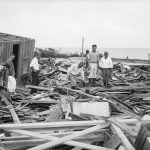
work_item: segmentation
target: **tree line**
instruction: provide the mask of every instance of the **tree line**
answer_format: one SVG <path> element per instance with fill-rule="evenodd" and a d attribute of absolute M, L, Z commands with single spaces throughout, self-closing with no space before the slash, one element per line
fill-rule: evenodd
<path fill-rule="evenodd" d="M 42 58 L 50 58 L 48 57 L 55 58 L 61 58 L 76 57 L 81 57 L 81 54 L 76 53 L 78 52 L 68 54 L 59 52 L 53 48 L 41 49 L 43 48 L 36 48 L 35 47 L 36 51 L 40 52 Z"/>

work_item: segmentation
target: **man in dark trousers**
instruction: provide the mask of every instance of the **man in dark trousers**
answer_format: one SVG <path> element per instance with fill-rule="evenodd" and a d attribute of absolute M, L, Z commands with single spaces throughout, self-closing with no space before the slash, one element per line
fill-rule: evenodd
<path fill-rule="evenodd" d="M 39 62 L 38 62 L 40 58 L 40 53 L 36 52 L 34 53 L 34 57 L 31 62 L 30 65 L 31 70 L 32 74 L 32 84 L 36 86 L 39 84 L 38 73 L 39 75 Z M 38 90 L 33 89 L 31 92 L 32 93 L 34 93 Z"/>
<path fill-rule="evenodd" d="M 110 85 L 109 82 L 110 79 L 113 71 L 113 65 L 112 60 L 109 56 L 108 52 L 104 52 L 104 56 L 100 61 L 100 67 L 102 71 L 103 78 L 103 82 L 104 86 L 109 86 Z"/>

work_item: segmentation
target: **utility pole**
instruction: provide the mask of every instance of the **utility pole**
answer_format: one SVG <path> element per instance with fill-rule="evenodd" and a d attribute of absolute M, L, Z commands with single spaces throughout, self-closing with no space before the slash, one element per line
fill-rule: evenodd
<path fill-rule="evenodd" d="M 83 61 L 83 56 L 84 44 L 84 36 L 82 39 L 82 63 Z"/>

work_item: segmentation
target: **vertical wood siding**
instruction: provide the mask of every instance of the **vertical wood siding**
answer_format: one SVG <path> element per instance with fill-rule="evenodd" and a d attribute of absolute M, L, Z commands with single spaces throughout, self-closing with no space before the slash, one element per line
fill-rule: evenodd
<path fill-rule="evenodd" d="M 35 40 L 28 39 L 26 40 L 21 40 L 20 45 L 20 52 L 19 57 L 20 55 L 19 60 L 19 64 L 18 68 L 19 66 L 18 73 L 18 80 L 20 83 L 20 77 L 21 79 L 22 75 L 28 72 L 29 72 L 29 67 L 31 60 L 33 57 L 35 42 Z"/>

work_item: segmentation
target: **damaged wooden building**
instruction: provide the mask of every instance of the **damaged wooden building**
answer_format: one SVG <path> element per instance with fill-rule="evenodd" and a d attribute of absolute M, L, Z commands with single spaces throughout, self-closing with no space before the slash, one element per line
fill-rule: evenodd
<path fill-rule="evenodd" d="M 19 84 L 21 84 L 21 79 L 22 75 L 27 74 L 25 73 L 29 72 L 29 65 L 33 57 L 34 51 L 35 41 L 34 39 L 18 36 L 4 33 L 0 33 L 0 62 L 1 64 L 6 62 L 9 57 L 10 57 L 11 53 L 14 53 L 15 57 L 14 61 L 13 61 L 15 69 L 15 72 L 18 85 Z"/>

